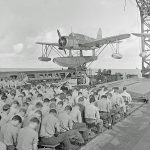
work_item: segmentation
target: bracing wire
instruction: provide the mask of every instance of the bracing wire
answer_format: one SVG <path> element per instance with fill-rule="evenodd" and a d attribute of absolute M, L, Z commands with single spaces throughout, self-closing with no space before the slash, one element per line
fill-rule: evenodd
<path fill-rule="evenodd" d="M 53 47 L 54 48 L 56 53 L 61 57 L 65 57 L 64 56 L 61 52 L 59 52 L 57 48 Z"/>
<path fill-rule="evenodd" d="M 49 57 L 50 54 L 52 50 L 52 47 L 47 55 Z"/>
<path fill-rule="evenodd" d="M 97 55 L 97 57 L 102 53 L 107 46 L 108 45 L 107 43 Z M 92 63 L 91 61 L 87 67 L 88 69 L 94 61 L 92 61 Z M 98 51 L 98 50 L 97 49 L 97 51 Z"/>
<path fill-rule="evenodd" d="M 116 50 L 113 44 L 110 44 L 110 46 L 113 52 L 114 51 L 115 53 Z"/>
<path fill-rule="evenodd" d="M 63 56 L 57 51 L 58 50 L 54 48 L 56 53 L 61 57 Z"/>

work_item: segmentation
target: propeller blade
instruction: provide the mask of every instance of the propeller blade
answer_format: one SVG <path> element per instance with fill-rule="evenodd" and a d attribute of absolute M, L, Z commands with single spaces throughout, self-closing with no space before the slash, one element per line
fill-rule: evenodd
<path fill-rule="evenodd" d="M 61 37 L 61 35 L 59 30 L 57 28 L 57 32 L 60 39 Z"/>

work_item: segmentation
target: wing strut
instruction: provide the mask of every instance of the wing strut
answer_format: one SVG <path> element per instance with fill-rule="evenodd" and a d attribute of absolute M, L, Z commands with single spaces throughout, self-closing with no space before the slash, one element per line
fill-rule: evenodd
<path fill-rule="evenodd" d="M 110 43 L 106 44 L 96 56 L 98 57 L 104 50 L 108 45 Z M 91 61 L 87 67 L 88 69 L 94 61 L 92 61 L 92 63 Z M 100 50 L 98 49 L 96 52 L 98 52 Z"/>

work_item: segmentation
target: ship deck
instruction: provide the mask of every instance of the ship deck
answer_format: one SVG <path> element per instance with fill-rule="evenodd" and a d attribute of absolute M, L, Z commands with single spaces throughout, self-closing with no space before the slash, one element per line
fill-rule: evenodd
<path fill-rule="evenodd" d="M 122 121 L 117 123 L 111 130 L 107 130 L 103 133 L 97 136 L 87 144 L 83 147 L 80 148 L 80 150 L 132 150 L 149 150 L 150 146 L 150 103 L 146 104 L 138 100 L 145 97 L 149 98 L 150 96 L 150 79 L 141 78 L 133 78 L 135 79 L 130 79 L 117 81 L 115 82 L 102 84 L 104 85 L 108 87 L 108 88 L 118 86 L 120 87 L 120 89 L 124 86 L 126 86 L 131 94 L 135 101 L 134 102 L 134 108 L 132 108 L 130 115 Z M 99 85 L 98 84 L 97 88 L 100 88 L 98 87 L 103 85 Z"/>

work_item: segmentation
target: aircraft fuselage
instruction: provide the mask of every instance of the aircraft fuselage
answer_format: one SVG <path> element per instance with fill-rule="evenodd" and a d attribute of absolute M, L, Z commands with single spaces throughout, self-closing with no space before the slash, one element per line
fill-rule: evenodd
<path fill-rule="evenodd" d="M 91 50 L 91 47 L 86 47 L 84 46 L 83 48 L 82 44 L 85 43 L 91 42 L 96 40 L 96 39 L 89 37 L 85 35 L 73 33 L 72 33 L 68 36 L 62 36 L 63 44 L 62 42 L 61 44 L 59 40 L 60 47 L 61 50 L 61 46 L 62 47 L 69 50 L 73 49 L 74 50 Z M 95 48 L 96 50 L 96 47 Z"/>

